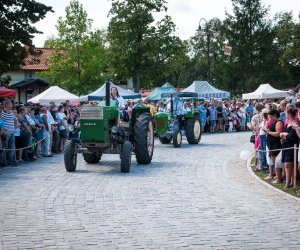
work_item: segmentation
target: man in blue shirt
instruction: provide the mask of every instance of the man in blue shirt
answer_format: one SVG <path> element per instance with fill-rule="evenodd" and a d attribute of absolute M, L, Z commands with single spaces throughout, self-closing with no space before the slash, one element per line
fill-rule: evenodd
<path fill-rule="evenodd" d="M 210 128 L 210 132 L 212 133 L 216 132 L 215 131 L 216 124 L 217 112 L 214 101 L 213 102 L 212 100 L 211 105 L 208 110 L 209 112 Z"/>
<path fill-rule="evenodd" d="M 199 116 L 201 124 L 201 131 L 204 132 L 204 128 L 206 124 L 207 112 L 206 108 L 204 106 L 204 102 L 200 102 L 200 105 L 197 107 L 199 112 Z"/>

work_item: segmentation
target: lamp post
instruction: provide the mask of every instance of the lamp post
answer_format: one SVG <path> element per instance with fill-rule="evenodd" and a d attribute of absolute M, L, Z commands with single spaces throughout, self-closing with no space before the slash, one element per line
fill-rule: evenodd
<path fill-rule="evenodd" d="M 210 52 L 211 38 L 215 38 L 219 36 L 219 31 L 214 27 L 211 26 L 213 25 L 204 18 L 201 18 L 199 22 L 199 25 L 197 30 L 196 31 L 198 36 L 206 35 L 207 43 L 207 80 L 210 84 L 211 78 L 211 71 L 210 69 L 211 67 Z M 201 27 L 201 21 L 205 21 L 205 25 Z"/>

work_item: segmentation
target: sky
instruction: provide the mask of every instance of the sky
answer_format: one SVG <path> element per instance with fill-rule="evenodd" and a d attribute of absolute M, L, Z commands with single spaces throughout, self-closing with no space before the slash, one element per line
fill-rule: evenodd
<path fill-rule="evenodd" d="M 167 5 L 168 9 L 167 14 L 171 16 L 173 21 L 176 25 L 176 30 L 175 34 L 182 39 L 187 39 L 195 34 L 195 32 L 198 27 L 200 19 L 204 18 L 208 20 L 216 17 L 222 20 L 225 18 L 225 11 L 232 13 L 232 4 L 231 0 L 169 0 Z M 36 35 L 36 37 L 32 40 L 36 47 L 42 47 L 46 39 L 52 35 L 57 36 L 56 26 L 57 20 L 60 16 L 65 17 L 65 7 L 69 4 L 70 0 L 35 0 L 37 1 L 53 7 L 54 13 L 48 13 L 44 19 L 35 24 L 35 26 L 38 30 L 43 32 L 43 34 Z M 93 28 L 107 28 L 109 21 L 108 15 L 111 5 L 111 0 L 79 0 L 90 19 L 93 19 Z M 269 15 L 271 19 L 276 13 L 284 11 L 293 11 L 295 18 L 298 17 L 300 10 L 300 0 L 262 0 L 262 4 L 270 8 Z"/>

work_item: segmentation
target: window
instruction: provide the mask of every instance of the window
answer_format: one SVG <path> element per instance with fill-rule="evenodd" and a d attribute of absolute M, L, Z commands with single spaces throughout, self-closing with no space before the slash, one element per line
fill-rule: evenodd
<path fill-rule="evenodd" d="M 24 72 L 24 78 L 27 79 L 33 79 L 35 75 L 34 72 L 28 71 L 29 72 Z"/>

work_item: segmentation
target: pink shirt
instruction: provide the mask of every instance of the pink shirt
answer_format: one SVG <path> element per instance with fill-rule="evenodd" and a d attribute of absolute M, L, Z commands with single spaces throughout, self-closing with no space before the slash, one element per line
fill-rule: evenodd
<path fill-rule="evenodd" d="M 254 150 L 259 149 L 260 143 L 260 137 L 258 134 L 255 138 L 254 149 L 256 149 Z"/>

